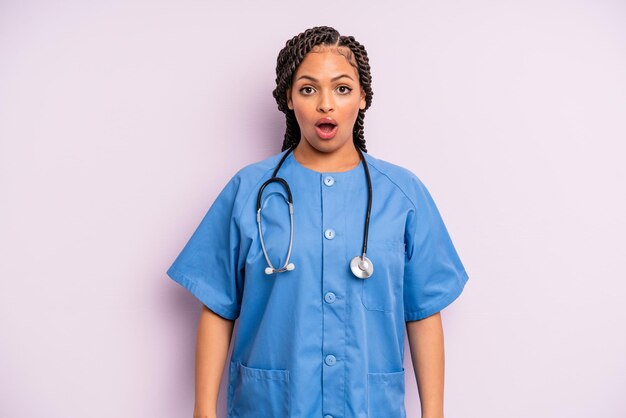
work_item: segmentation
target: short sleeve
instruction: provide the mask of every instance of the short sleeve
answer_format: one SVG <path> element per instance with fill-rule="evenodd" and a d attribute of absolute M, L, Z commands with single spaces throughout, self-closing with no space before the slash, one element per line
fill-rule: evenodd
<path fill-rule="evenodd" d="M 453 302 L 461 293 L 468 279 L 467 274 L 454 247 L 448 232 L 434 201 L 426 187 L 417 177 L 413 175 L 410 195 L 416 210 L 411 210 L 407 216 L 405 236 L 406 248 L 404 279 L 404 303 L 405 321 L 419 320 L 435 314 Z"/>
<path fill-rule="evenodd" d="M 236 203 L 240 181 L 236 175 L 225 185 L 191 237 L 167 271 L 168 276 L 188 290 L 207 307 L 217 314 L 227 319 L 234 320 L 239 316 L 242 295 L 243 279 L 243 266 L 239 255 L 240 237 L 236 211 Z"/>

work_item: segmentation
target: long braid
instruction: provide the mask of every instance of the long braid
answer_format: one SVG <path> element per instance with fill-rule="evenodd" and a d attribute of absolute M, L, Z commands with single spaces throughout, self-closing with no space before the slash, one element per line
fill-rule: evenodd
<path fill-rule="evenodd" d="M 355 56 L 361 85 L 366 94 L 366 105 L 364 110 L 359 109 L 359 113 L 354 125 L 353 134 L 353 139 L 356 145 L 360 147 L 365 152 L 367 153 L 364 136 L 364 123 L 365 111 L 370 107 L 373 94 L 371 86 L 371 78 L 369 60 L 365 48 L 351 36 L 341 36 L 339 42 L 340 45 L 348 47 Z"/>
<path fill-rule="evenodd" d="M 326 26 L 318 26 L 306 30 L 287 41 L 285 47 L 279 52 L 276 69 L 276 87 L 272 93 L 278 105 L 278 109 L 286 115 L 286 129 L 281 151 L 294 147 L 300 142 L 301 132 L 294 111 L 288 108 L 286 93 L 291 87 L 292 79 L 298 67 L 304 58 L 315 46 L 322 45 L 347 47 L 350 51 L 352 56 L 346 57 L 358 70 L 361 87 L 365 93 L 366 104 L 365 109 L 359 109 L 358 115 L 353 128 L 353 141 L 363 152 L 367 152 L 364 136 L 364 121 L 365 111 L 370 107 L 373 94 L 371 86 L 371 77 L 369 61 L 365 48 L 352 36 L 342 36 L 334 28 Z M 352 61 L 356 61 L 356 65 Z"/>
<path fill-rule="evenodd" d="M 358 146 L 365 152 L 367 152 L 364 136 L 364 121 L 365 112 L 360 109 L 353 129 L 353 139 L 354 143 Z"/>
<path fill-rule="evenodd" d="M 287 126 L 285 134 L 284 142 L 281 151 L 297 145 L 300 139 L 301 134 L 299 126 L 295 116 L 295 114 L 292 110 L 291 112 L 286 112 L 286 124 Z"/>

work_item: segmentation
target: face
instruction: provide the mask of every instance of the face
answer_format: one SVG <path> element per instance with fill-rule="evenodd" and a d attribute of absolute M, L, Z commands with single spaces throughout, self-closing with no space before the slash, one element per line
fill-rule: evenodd
<path fill-rule="evenodd" d="M 360 86 L 358 72 L 348 61 L 346 57 L 335 49 L 318 47 L 306 55 L 297 69 L 293 79 L 292 86 L 287 93 L 288 107 L 294 111 L 301 133 L 301 145 L 304 141 L 312 147 L 321 152 L 332 152 L 349 147 L 354 147 L 352 133 L 359 109 L 365 109 L 366 104 L 365 95 Z"/>

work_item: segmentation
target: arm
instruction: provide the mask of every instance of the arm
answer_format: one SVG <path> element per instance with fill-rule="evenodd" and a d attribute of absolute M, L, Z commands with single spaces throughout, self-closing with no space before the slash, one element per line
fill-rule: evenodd
<path fill-rule="evenodd" d="M 406 322 L 407 332 L 413 365 L 419 393 L 423 418 L 443 418 L 444 372 L 444 347 L 443 332 L 440 312 L 423 319 Z"/>
<path fill-rule="evenodd" d="M 220 382 L 227 357 L 234 324 L 233 320 L 228 320 L 216 314 L 203 304 L 197 332 L 196 357 L 195 398 L 194 418 L 215 418 L 217 411 L 217 402 Z"/>

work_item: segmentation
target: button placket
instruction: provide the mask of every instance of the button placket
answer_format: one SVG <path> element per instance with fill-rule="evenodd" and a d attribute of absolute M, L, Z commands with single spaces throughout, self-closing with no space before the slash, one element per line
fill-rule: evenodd
<path fill-rule="evenodd" d="M 345 208 L 344 197 L 340 182 L 347 174 L 338 173 L 328 174 L 321 173 L 319 178 L 321 183 L 322 232 L 324 237 L 322 241 L 322 289 L 324 289 L 322 307 L 323 323 L 322 358 L 323 365 L 322 376 L 322 400 L 325 411 L 331 413 L 344 410 L 344 399 L 338 395 L 344 393 L 346 382 L 346 374 L 344 358 L 346 342 L 346 316 L 345 295 L 348 288 L 340 266 L 345 262 L 345 244 L 343 235 L 340 228 L 344 226 Z"/>

